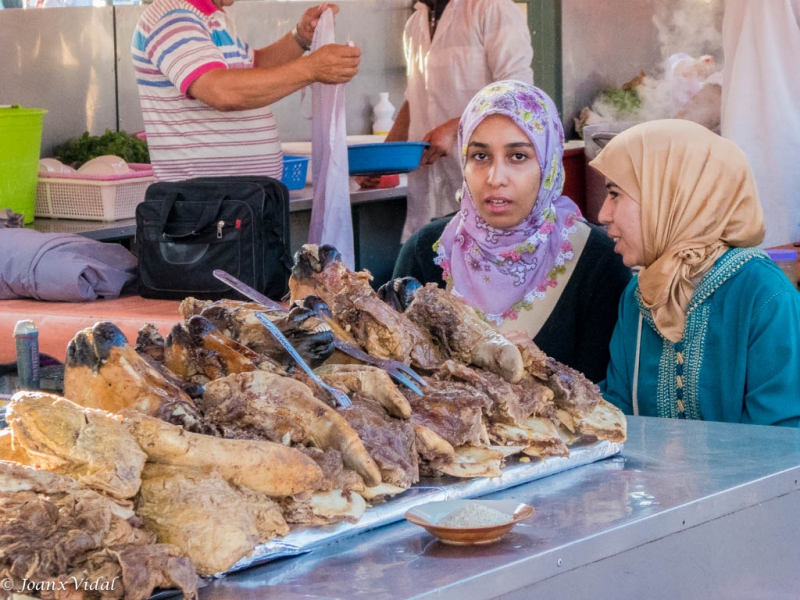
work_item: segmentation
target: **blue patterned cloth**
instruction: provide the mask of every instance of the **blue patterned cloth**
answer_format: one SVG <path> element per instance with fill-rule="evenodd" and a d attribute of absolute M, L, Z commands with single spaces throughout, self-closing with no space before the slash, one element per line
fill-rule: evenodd
<path fill-rule="evenodd" d="M 611 340 L 611 359 L 606 378 L 600 385 L 606 399 L 628 414 L 632 414 L 632 391 L 639 313 L 643 315 L 638 388 L 639 415 L 770 425 L 798 426 L 800 422 L 800 293 L 762 250 L 755 248 L 736 248 L 726 252 L 698 284 L 688 309 L 683 339 L 673 344 L 658 333 L 649 311 L 642 305 L 637 278 L 632 280 L 622 297 L 617 325 Z"/>

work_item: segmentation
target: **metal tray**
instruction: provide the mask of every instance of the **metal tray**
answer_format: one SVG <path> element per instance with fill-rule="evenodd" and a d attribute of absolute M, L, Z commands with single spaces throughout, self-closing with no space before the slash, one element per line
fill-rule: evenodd
<path fill-rule="evenodd" d="M 601 460 L 620 453 L 623 448 L 622 444 L 605 441 L 599 441 L 591 444 L 570 446 L 570 457 L 551 457 L 543 461 L 533 460 L 529 463 L 515 462 L 512 457 L 499 478 L 478 478 L 466 480 L 448 476 L 434 479 L 425 478 L 404 492 L 388 499 L 384 504 L 369 507 L 357 524 L 343 523 L 332 526 L 297 528 L 284 537 L 257 546 L 251 555 L 240 560 L 230 569 L 214 576 L 219 577 L 280 558 L 304 554 L 322 546 L 404 519 L 404 514 L 408 509 L 427 502 L 478 497 Z"/>

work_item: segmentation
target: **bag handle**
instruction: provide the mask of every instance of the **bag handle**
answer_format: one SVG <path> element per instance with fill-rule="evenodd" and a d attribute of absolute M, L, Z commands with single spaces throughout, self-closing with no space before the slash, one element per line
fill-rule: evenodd
<path fill-rule="evenodd" d="M 220 196 L 204 203 L 203 210 L 189 233 L 181 234 L 170 234 L 166 232 L 166 227 L 169 220 L 169 216 L 178 198 L 179 193 L 172 193 L 166 197 L 161 207 L 161 218 L 162 236 L 169 238 L 179 239 L 194 236 L 203 232 L 213 224 L 217 218 L 223 202 L 227 196 Z"/>

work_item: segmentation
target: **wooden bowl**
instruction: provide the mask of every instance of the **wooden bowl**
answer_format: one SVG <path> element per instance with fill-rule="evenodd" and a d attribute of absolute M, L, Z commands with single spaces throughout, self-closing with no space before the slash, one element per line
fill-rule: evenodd
<path fill-rule="evenodd" d="M 509 532 L 519 522 L 532 516 L 534 512 L 533 507 L 516 501 L 496 500 L 453 500 L 449 501 L 432 502 L 415 507 L 407 511 L 404 516 L 409 522 L 422 527 L 441 541 L 448 544 L 459 545 L 486 544 L 497 541 Z M 454 527 L 440 526 L 436 524 L 449 514 L 471 504 L 480 504 L 498 511 L 507 514 L 510 520 L 505 523 L 485 526 L 471 527 Z"/>

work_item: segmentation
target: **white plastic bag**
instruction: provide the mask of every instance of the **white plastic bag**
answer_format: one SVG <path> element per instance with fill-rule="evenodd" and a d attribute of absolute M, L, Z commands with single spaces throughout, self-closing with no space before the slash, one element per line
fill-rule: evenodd
<path fill-rule="evenodd" d="M 309 242 L 316 244 L 329 244 L 337 248 L 349 269 L 355 269 L 355 258 L 349 187 L 349 170 L 347 152 L 345 107 L 345 84 L 333 85 L 314 83 L 312 87 L 312 162 L 313 200 L 309 236 Z M 334 19 L 332 10 L 328 9 L 323 12 L 316 28 L 311 48 L 312 52 L 324 45 L 334 42 Z"/>

